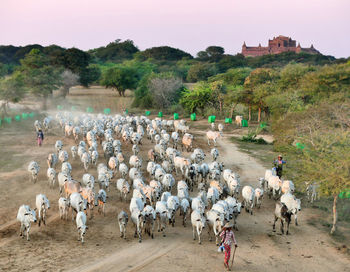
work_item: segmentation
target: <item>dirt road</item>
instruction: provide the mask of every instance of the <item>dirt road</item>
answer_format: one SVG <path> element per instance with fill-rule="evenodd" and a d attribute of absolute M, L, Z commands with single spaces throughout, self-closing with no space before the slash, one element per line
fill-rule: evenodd
<path fill-rule="evenodd" d="M 116 215 L 122 209 L 129 211 L 128 204 L 121 202 L 113 185 L 108 199 L 106 217 L 95 213 L 94 218 L 88 221 L 89 227 L 86 238 L 86 243 L 82 246 L 77 240 L 76 226 L 70 220 L 64 221 L 59 219 L 57 205 L 58 189 L 49 189 L 46 182 L 46 157 L 49 152 L 53 152 L 53 145 L 57 139 L 63 139 L 66 151 L 75 142 L 71 139 L 63 138 L 59 131 L 55 131 L 46 137 L 44 147 L 40 148 L 34 146 L 31 125 L 1 131 L 0 146 L 5 148 L 10 165 L 5 168 L 1 168 L 0 177 L 0 220 L 0 271 L 183 271 L 223 271 L 223 254 L 217 252 L 216 242 L 209 242 L 207 231 L 204 232 L 202 246 L 192 239 L 192 230 L 190 226 L 182 227 L 179 217 L 174 228 L 168 226 L 166 238 L 156 231 L 154 240 L 145 235 L 141 244 L 133 237 L 132 223 L 128 225 L 127 240 L 120 239 Z M 321 215 L 313 210 L 302 210 L 299 219 L 300 226 L 291 226 L 291 235 L 285 236 L 272 232 L 272 225 L 274 202 L 265 198 L 261 210 L 254 210 L 254 215 L 249 215 L 243 211 L 238 220 L 238 229 L 236 235 L 239 245 L 235 260 L 234 271 L 349 271 L 350 261 L 347 256 L 339 252 L 326 234 L 307 223 Z M 258 178 L 264 175 L 265 169 L 257 160 L 239 151 L 235 145 L 229 141 L 228 136 L 219 141 L 220 160 L 225 163 L 225 167 L 238 171 L 244 184 L 257 186 Z M 48 214 L 48 224 L 40 228 L 36 225 L 32 225 L 31 240 L 28 242 L 18 236 L 19 224 L 14 220 L 19 206 L 25 203 L 34 206 L 35 194 L 45 193 L 51 201 L 51 208 Z M 42 168 L 39 175 L 39 181 L 35 184 L 29 183 L 26 168 L 30 160 L 37 160 Z M 204 138 L 204 131 L 196 131 L 196 145 L 202 148 L 208 153 L 209 149 Z M 73 177 L 80 180 L 84 172 L 78 161 L 71 161 L 73 168 Z M 146 162 L 146 153 L 152 144 L 146 139 L 140 154 Z M 130 156 L 131 145 L 122 149 Z M 96 176 L 96 169 L 94 168 L 88 172 Z M 12 164 L 19 167 L 11 168 Z"/>

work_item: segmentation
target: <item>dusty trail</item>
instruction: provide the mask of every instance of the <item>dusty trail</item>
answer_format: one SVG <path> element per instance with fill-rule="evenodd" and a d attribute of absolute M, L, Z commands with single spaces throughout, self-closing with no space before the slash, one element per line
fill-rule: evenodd
<path fill-rule="evenodd" d="M 54 133 L 46 138 L 44 147 L 40 149 L 32 145 L 33 139 L 27 136 L 33 133 L 23 130 L 23 136 L 12 130 L 0 138 L 0 146 L 14 138 L 18 139 L 13 156 L 26 157 L 24 164 L 14 171 L 0 172 L 0 202 L 8 204 L 0 207 L 0 271 L 7 271 L 167 271 L 223 271 L 223 255 L 217 252 L 217 248 L 214 242 L 209 242 L 207 230 L 203 231 L 202 246 L 192 239 L 192 230 L 188 217 L 188 226 L 184 228 L 179 217 L 174 228 L 168 226 L 165 237 L 156 231 L 154 240 L 145 235 L 141 244 L 133 236 L 133 223 L 128 223 L 126 240 L 120 238 L 116 215 L 122 208 L 127 212 L 129 205 L 120 201 L 113 184 L 110 192 L 105 217 L 96 213 L 93 219 L 88 221 L 89 228 L 84 247 L 77 240 L 77 231 L 71 220 L 63 221 L 59 219 L 57 206 L 58 192 L 48 188 L 46 181 L 46 155 L 53 150 L 54 142 L 58 139 L 63 139 L 66 151 L 75 142 L 71 139 L 63 138 L 59 132 Z M 261 209 L 255 210 L 253 217 L 243 211 L 238 220 L 238 229 L 236 235 L 239 245 L 235 258 L 234 271 L 318 271 L 349 271 L 350 262 L 347 256 L 339 253 L 328 235 L 307 223 L 314 218 L 319 217 L 321 213 L 314 210 L 303 210 L 299 217 L 300 227 L 294 227 L 294 221 L 290 229 L 292 235 L 284 236 L 272 232 L 272 225 L 274 202 L 265 198 Z M 257 160 L 242 152 L 229 140 L 229 134 L 217 142 L 220 153 L 220 160 L 224 162 L 225 166 L 239 172 L 243 184 L 258 185 L 258 178 L 264 175 L 265 169 Z M 36 193 L 45 193 L 51 201 L 51 208 L 48 215 L 48 224 L 44 227 L 32 226 L 31 241 L 27 242 L 18 237 L 19 224 L 14 221 L 18 207 L 25 202 L 33 206 Z M 25 167 L 30 160 L 38 160 L 42 167 L 37 184 L 29 183 Z M 202 147 L 207 154 L 210 150 L 204 138 L 205 132 L 195 130 L 196 137 L 195 146 Z M 74 178 L 81 179 L 83 173 L 79 161 L 72 161 Z M 147 139 L 142 147 L 141 156 L 145 162 L 147 150 L 152 146 Z M 129 157 L 131 145 L 123 148 Z M 96 176 L 96 169 L 92 168 L 88 172 Z"/>

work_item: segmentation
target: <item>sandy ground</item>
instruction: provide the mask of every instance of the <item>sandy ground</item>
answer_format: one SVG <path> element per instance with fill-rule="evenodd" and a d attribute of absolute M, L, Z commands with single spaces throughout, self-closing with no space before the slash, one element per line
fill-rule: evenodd
<path fill-rule="evenodd" d="M 46 179 L 46 155 L 54 150 L 54 144 L 57 139 L 63 139 L 64 149 L 68 151 L 75 142 L 71 139 L 64 138 L 58 129 L 48 133 L 43 148 L 35 147 L 34 132 L 31 122 L 27 121 L 20 126 L 13 126 L 0 130 L 0 148 L 5 155 L 0 162 L 0 248 L 0 271 L 223 271 L 223 254 L 218 252 L 214 241 L 209 243 L 207 230 L 203 233 L 202 246 L 192 239 L 192 230 L 189 225 L 184 229 L 178 216 L 175 228 L 167 227 L 165 238 L 157 231 L 153 240 L 144 234 L 141 245 L 133 236 L 133 227 L 129 222 L 126 241 L 120 238 L 116 215 L 122 208 L 129 213 L 128 204 L 121 202 L 113 183 L 108 199 L 106 216 L 100 215 L 95 211 L 94 218 L 88 221 L 88 228 L 85 245 L 77 241 L 77 231 L 75 225 L 71 220 L 65 221 L 59 219 L 57 201 L 59 197 L 58 188 L 49 189 Z M 274 201 L 265 198 L 261 209 L 255 210 L 253 216 L 243 211 L 238 220 L 238 229 L 236 235 L 239 245 L 235 256 L 234 271 L 349 271 L 350 261 L 347 255 L 340 252 L 326 233 L 306 223 L 321 216 L 320 212 L 309 209 L 302 210 L 299 216 L 299 226 L 291 225 L 289 236 L 280 235 L 278 223 L 276 233 L 272 232 Z M 225 167 L 238 171 L 244 184 L 249 184 L 256 187 L 258 183 L 258 178 L 264 175 L 265 169 L 258 161 L 246 154 L 239 151 L 226 134 L 219 142 L 220 159 L 225 163 Z M 15 220 L 18 207 L 23 204 L 28 204 L 34 208 L 35 196 L 40 193 L 46 194 L 51 202 L 51 208 L 48 213 L 48 221 L 46 226 L 32 225 L 31 238 L 29 242 L 19 237 L 19 223 Z M 37 160 L 41 167 L 38 183 L 34 184 L 29 180 L 29 174 L 25 171 L 30 160 Z M 195 147 L 202 147 L 207 153 L 210 149 L 204 140 L 204 131 L 196 130 Z M 80 180 L 84 172 L 79 162 L 70 159 L 73 169 L 73 178 Z M 148 140 L 144 140 L 141 155 L 146 162 L 146 152 L 152 146 Z M 131 145 L 123 146 L 124 153 L 130 156 Z M 88 172 L 96 176 L 96 169 L 92 168 Z M 60 163 L 55 169 L 60 170 Z M 98 162 L 104 162 L 101 157 Z M 180 180 L 179 175 L 175 180 Z"/>

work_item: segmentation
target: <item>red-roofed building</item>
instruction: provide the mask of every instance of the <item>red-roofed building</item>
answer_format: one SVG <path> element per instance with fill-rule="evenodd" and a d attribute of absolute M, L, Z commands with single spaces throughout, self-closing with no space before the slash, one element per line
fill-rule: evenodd
<path fill-rule="evenodd" d="M 291 39 L 292 38 L 288 37 L 280 35 L 280 36 L 274 38 L 268 42 L 268 46 L 264 47 L 259 44 L 259 46 L 255 47 L 246 46 L 245 41 L 242 47 L 242 54 L 247 57 L 253 57 L 265 55 L 270 54 L 277 54 L 290 51 L 298 53 L 303 52 L 309 53 L 312 54 L 320 54 L 320 52 L 313 47 L 313 45 L 312 44 L 310 48 L 302 48 L 299 43 L 297 47 L 296 45 L 296 41 Z"/>

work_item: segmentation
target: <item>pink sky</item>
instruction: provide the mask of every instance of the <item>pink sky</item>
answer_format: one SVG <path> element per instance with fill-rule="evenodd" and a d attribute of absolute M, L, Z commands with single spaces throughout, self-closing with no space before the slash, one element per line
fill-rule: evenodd
<path fill-rule="evenodd" d="M 289 36 L 301 43 L 302 48 L 312 45 L 324 54 L 339 57 L 350 57 L 350 0 L 295 0 L 291 1 L 277 0 L 122 0 L 1 0 L 0 11 L 0 45 L 23 45 L 36 43 L 44 45 L 56 44 L 65 47 L 77 47 L 85 50 L 105 45 L 118 38 L 123 39 L 132 39 L 141 50 L 154 46 L 167 45 L 182 49 L 194 55 L 199 51 L 210 45 L 218 45 L 225 48 L 226 53 L 235 54 L 241 51 L 241 47 L 244 40 L 249 45 L 267 44 L 268 39 L 280 35 Z"/>

